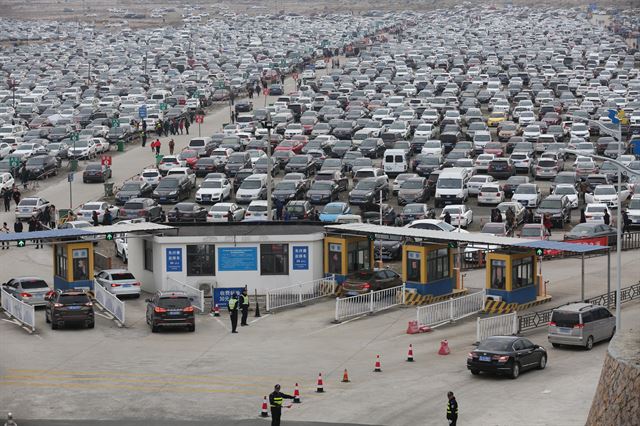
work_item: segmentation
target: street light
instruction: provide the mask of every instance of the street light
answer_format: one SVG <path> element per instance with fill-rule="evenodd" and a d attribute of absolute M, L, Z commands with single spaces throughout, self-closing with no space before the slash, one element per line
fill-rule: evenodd
<path fill-rule="evenodd" d="M 273 221 L 272 181 L 272 167 L 271 144 L 271 132 L 273 128 L 273 123 L 269 114 L 266 118 L 262 123 L 263 127 L 267 129 L 267 217 L 268 221 Z"/>

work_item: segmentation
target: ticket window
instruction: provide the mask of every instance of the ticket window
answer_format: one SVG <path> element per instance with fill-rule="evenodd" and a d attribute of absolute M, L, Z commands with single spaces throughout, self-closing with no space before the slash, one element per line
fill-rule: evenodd
<path fill-rule="evenodd" d="M 366 240 L 349 242 L 348 244 L 347 273 L 349 274 L 364 269 L 370 269 L 370 257 L 371 253 L 370 242 Z"/>
<path fill-rule="evenodd" d="M 89 272 L 89 256 L 88 249 L 85 248 L 81 249 L 72 249 L 72 259 L 73 281 L 82 281 L 90 279 Z"/>
<path fill-rule="evenodd" d="M 447 278 L 450 276 L 450 263 L 449 252 L 447 248 L 440 248 L 442 249 L 429 250 L 427 257 L 427 282 L 432 282 Z"/>
<path fill-rule="evenodd" d="M 68 262 L 66 246 L 63 244 L 55 244 L 55 276 L 59 277 L 65 280 L 69 279 L 68 278 Z"/>
<path fill-rule="evenodd" d="M 500 260 L 492 259 L 490 266 L 491 270 L 490 283 L 490 288 L 498 290 L 506 290 L 506 260 Z"/>
<path fill-rule="evenodd" d="M 534 285 L 534 261 L 532 256 L 523 258 L 512 260 L 512 290 L 516 290 L 525 287 Z"/>
<path fill-rule="evenodd" d="M 422 282 L 421 271 L 422 262 L 421 257 L 421 253 L 414 251 L 407 251 L 406 281 Z"/>
<path fill-rule="evenodd" d="M 330 243 L 328 250 L 328 273 L 333 274 L 343 274 L 342 265 L 342 245 L 338 244 Z"/>

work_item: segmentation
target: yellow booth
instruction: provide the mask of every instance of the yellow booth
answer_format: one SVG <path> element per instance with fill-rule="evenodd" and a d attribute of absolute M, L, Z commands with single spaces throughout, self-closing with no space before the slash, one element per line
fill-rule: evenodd
<path fill-rule="evenodd" d="M 89 289 L 93 290 L 94 262 L 93 242 L 71 242 L 69 243 L 55 243 L 53 249 L 54 259 L 54 288 L 57 290 L 64 290 L 78 288 Z"/>
<path fill-rule="evenodd" d="M 337 283 L 342 283 L 345 279 L 347 275 L 360 270 L 374 269 L 374 251 L 373 241 L 366 237 L 354 236 L 339 236 L 333 235 L 324 237 L 324 271 L 325 275 L 335 275 Z"/>
<path fill-rule="evenodd" d="M 498 251 L 488 252 L 486 256 L 486 294 L 490 296 L 497 296 L 507 303 L 514 303 L 521 304 L 535 301 L 539 292 L 537 284 L 537 257 L 534 250 L 527 250 L 525 251 Z"/>
<path fill-rule="evenodd" d="M 412 243 L 403 245 L 402 254 L 402 265 L 403 279 L 406 284 L 406 288 L 414 288 L 418 294 L 438 296 L 452 293 L 454 289 L 460 284 L 456 278 L 456 271 L 454 267 L 454 260 L 453 251 L 449 248 L 447 244 L 420 244 Z"/>

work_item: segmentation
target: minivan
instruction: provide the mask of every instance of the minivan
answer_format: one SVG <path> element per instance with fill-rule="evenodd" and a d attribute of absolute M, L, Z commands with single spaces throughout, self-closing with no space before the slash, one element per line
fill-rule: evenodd
<path fill-rule="evenodd" d="M 447 204 L 464 204 L 468 198 L 468 192 L 467 183 L 469 179 L 468 171 L 464 168 L 456 167 L 441 170 L 436 184 L 435 199 L 435 207 L 441 207 Z"/>
<path fill-rule="evenodd" d="M 384 151 L 383 162 L 383 168 L 384 172 L 388 175 L 396 175 L 408 171 L 409 167 L 409 163 L 406 154 L 405 150 L 401 149 L 388 149 Z"/>
<path fill-rule="evenodd" d="M 572 303 L 553 310 L 549 324 L 548 331 L 548 341 L 555 347 L 562 345 L 582 346 L 587 350 L 592 349 L 594 343 L 612 338 L 616 332 L 615 321 L 615 317 L 607 308 L 597 305 L 586 303 Z"/>

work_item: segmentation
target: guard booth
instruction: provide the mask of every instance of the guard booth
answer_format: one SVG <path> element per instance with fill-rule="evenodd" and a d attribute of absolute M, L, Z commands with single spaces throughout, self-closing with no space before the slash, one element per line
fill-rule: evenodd
<path fill-rule="evenodd" d="M 536 273 L 538 265 L 535 250 L 526 249 L 500 250 L 486 253 L 486 296 L 498 296 L 503 302 L 521 304 L 536 301 L 542 286 L 536 285 L 541 281 Z"/>
<path fill-rule="evenodd" d="M 402 267 L 403 279 L 406 284 L 406 288 L 415 290 L 419 295 L 427 295 L 438 296 L 453 293 L 454 289 L 460 287 L 460 282 L 456 279 L 459 275 L 454 268 L 454 254 L 447 244 L 413 243 L 403 245 L 402 254 Z"/>
<path fill-rule="evenodd" d="M 87 290 L 93 290 L 94 262 L 93 242 L 88 241 L 84 242 L 55 243 L 53 249 L 54 259 L 54 288 L 57 290 L 63 290 L 79 288 Z"/>
<path fill-rule="evenodd" d="M 373 241 L 367 237 L 355 236 L 337 236 L 333 235 L 324 237 L 324 272 L 325 276 L 334 275 L 337 283 L 341 284 L 345 279 L 347 275 L 360 270 L 374 269 L 374 251 Z"/>

